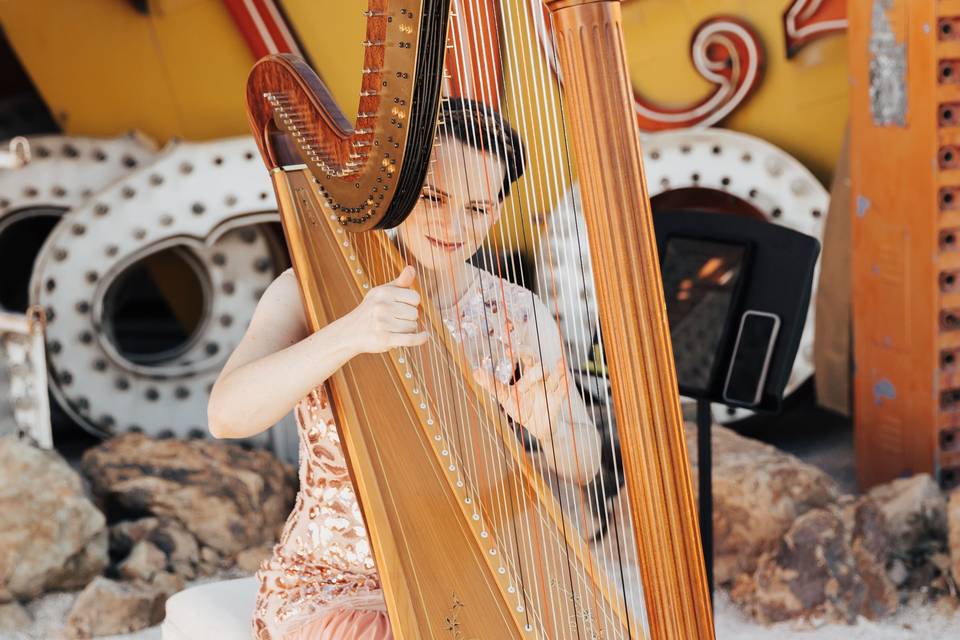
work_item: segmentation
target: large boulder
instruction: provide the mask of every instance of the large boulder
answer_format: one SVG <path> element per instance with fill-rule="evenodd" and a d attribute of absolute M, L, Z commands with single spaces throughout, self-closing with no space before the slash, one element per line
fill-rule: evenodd
<path fill-rule="evenodd" d="M 895 612 L 899 603 L 896 588 L 888 577 L 885 568 L 889 547 L 883 513 L 869 497 L 855 499 L 848 497 L 832 507 L 811 510 L 798 517 L 773 552 L 763 554 L 754 575 L 740 575 L 731 593 L 733 600 L 760 622 L 771 623 L 794 619 L 823 620 L 852 624 L 860 616 L 877 619 Z"/>
<path fill-rule="evenodd" d="M 922 591 L 932 601 L 939 596 L 954 594 L 955 590 L 949 579 L 950 573 L 947 534 L 947 500 L 930 474 L 918 474 L 910 477 L 900 478 L 871 489 L 868 495 L 876 501 L 884 513 L 891 539 L 891 555 L 888 565 L 888 573 L 895 584 L 904 592 Z"/>
<path fill-rule="evenodd" d="M 753 572 L 761 555 L 775 550 L 798 516 L 811 510 L 825 507 L 835 502 L 839 496 L 839 491 L 834 481 L 822 471 L 772 446 L 741 436 L 722 426 L 714 425 L 712 432 L 713 459 L 715 580 L 719 584 L 731 583 L 739 574 Z M 695 426 L 687 425 L 687 438 L 694 478 L 696 478 L 697 452 Z"/>
<path fill-rule="evenodd" d="M 157 586 L 140 582 L 117 582 L 104 577 L 97 577 L 80 593 L 67 616 L 66 629 L 68 637 L 76 639 L 129 633 L 155 625 L 163 620 L 166 599 L 172 594 Z"/>
<path fill-rule="evenodd" d="M 946 500 L 936 482 L 930 474 L 923 473 L 904 478 L 900 478 L 873 488 L 867 493 L 878 505 L 884 514 L 894 551 L 901 553 L 907 553 L 926 542 L 932 536 L 946 539 Z"/>
<path fill-rule="evenodd" d="M 295 490 L 295 472 L 266 451 L 247 450 L 233 444 L 203 440 L 152 439 L 142 434 L 131 433 L 114 438 L 86 452 L 82 460 L 82 469 L 112 520 L 124 517 L 153 515 L 177 520 L 200 542 L 226 555 L 234 555 L 243 549 L 267 543 L 275 538 L 292 507 Z"/>
<path fill-rule="evenodd" d="M 0 602 L 31 599 L 46 591 L 77 589 L 84 586 L 107 566 L 108 535 L 104 516 L 87 496 L 82 479 L 57 453 L 37 448 L 11 436 L 0 438 Z"/>

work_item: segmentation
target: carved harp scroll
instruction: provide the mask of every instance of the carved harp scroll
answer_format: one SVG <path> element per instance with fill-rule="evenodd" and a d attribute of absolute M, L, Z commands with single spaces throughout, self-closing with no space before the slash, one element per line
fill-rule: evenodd
<path fill-rule="evenodd" d="M 570 123 L 563 140 L 522 124 L 519 132 L 542 161 L 544 148 L 574 150 L 595 280 L 596 302 L 591 326 L 602 326 L 609 382 L 601 392 L 616 417 L 620 440 L 613 483 L 563 481 L 504 408 L 507 404 L 477 383 L 463 331 L 455 336 L 445 313 L 431 302 L 439 293 L 418 270 L 423 324 L 431 337 L 422 347 L 356 356 L 326 383 L 369 535 L 395 638 L 443 638 L 603 638 L 708 639 L 714 636 L 662 288 L 621 32 L 619 2 L 547 1 L 562 84 L 563 115 L 553 121 Z M 461 2 L 493 7 L 496 17 L 478 32 L 503 30 L 504 79 L 485 78 L 492 107 L 512 120 L 525 121 L 522 106 L 506 97 L 532 85 L 552 93 L 551 80 L 526 80 L 509 47 L 522 39 L 515 32 L 542 18 L 540 2 L 517 0 L 369 0 L 360 102 L 353 123 L 340 112 L 323 83 L 300 59 L 270 55 L 256 64 L 247 83 L 249 121 L 275 186 L 283 224 L 309 322 L 315 330 L 353 310 L 372 287 L 392 281 L 411 259 L 393 231 L 420 207 L 421 186 L 435 174 L 434 148 L 451 134 L 443 117 L 444 63 L 450 64 L 448 30 Z M 484 269 L 505 275 L 488 242 L 477 251 Z M 520 231 L 503 219 L 494 227 L 507 245 Z M 564 352 L 564 371 L 577 369 L 577 353 Z M 602 427 L 600 441 L 618 447 L 610 427 Z M 593 456 L 573 437 L 572 456 Z M 593 529 L 606 508 L 609 529 Z M 553 330 L 534 313 L 537 331 Z M 565 386 L 580 404 L 582 388 Z M 551 294 L 540 291 L 547 309 Z M 462 63 L 470 54 L 454 50 Z"/>

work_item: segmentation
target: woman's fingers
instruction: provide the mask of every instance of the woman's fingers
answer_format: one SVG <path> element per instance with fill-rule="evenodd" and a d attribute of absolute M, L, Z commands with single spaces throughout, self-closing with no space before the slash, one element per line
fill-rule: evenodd
<path fill-rule="evenodd" d="M 422 345 L 428 340 L 429 336 L 428 332 L 409 333 L 398 333 L 392 334 L 391 342 L 393 347 L 410 347 Z"/>
<path fill-rule="evenodd" d="M 399 274 L 392 284 L 397 287 L 407 288 L 412 285 L 416 275 L 416 271 L 413 266 L 407 265 Z"/>
<path fill-rule="evenodd" d="M 409 320 L 414 321 L 418 320 L 419 316 L 417 308 L 407 304 L 397 303 L 392 306 L 391 312 L 395 318 L 403 320 Z"/>
<path fill-rule="evenodd" d="M 495 397 L 497 401 L 508 415 L 515 420 L 519 420 L 519 407 L 517 401 L 517 390 L 510 386 L 505 385 L 495 378 L 491 371 L 480 368 L 474 370 L 473 374 L 475 380 L 479 386 Z"/>
<path fill-rule="evenodd" d="M 415 307 L 416 307 L 420 304 L 421 298 L 420 294 L 416 290 L 397 287 L 392 287 L 388 290 L 394 301 Z"/>
<path fill-rule="evenodd" d="M 544 378 L 544 372 L 542 366 L 527 366 L 523 371 L 520 377 L 516 382 L 514 386 L 518 387 L 523 392 L 527 392 L 533 387 L 543 382 Z"/>
<path fill-rule="evenodd" d="M 419 326 L 417 320 L 407 320 L 393 317 L 387 320 L 385 324 L 387 329 L 392 333 L 417 333 L 419 330 Z"/>

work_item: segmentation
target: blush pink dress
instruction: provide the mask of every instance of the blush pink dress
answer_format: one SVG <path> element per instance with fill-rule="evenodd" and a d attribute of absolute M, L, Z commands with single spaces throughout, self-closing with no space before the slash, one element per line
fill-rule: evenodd
<path fill-rule="evenodd" d="M 254 637 L 258 640 L 388 640 L 392 638 L 383 598 L 361 512 L 346 467 L 331 409 L 321 386 L 299 402 L 295 410 L 300 442 L 299 493 L 271 558 L 263 562 L 257 574 L 259 588 L 253 621 Z M 509 354 L 521 344 L 536 344 L 528 325 L 533 313 L 533 297 L 529 291 L 478 270 L 477 283 L 467 289 L 456 305 L 441 312 L 443 320 L 452 337 L 461 344 L 473 364 L 492 370 L 500 381 L 508 384 L 514 373 L 514 359 Z"/>

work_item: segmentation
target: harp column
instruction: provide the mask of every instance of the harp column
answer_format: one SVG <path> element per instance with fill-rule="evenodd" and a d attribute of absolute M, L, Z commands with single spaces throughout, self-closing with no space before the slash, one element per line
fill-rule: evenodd
<path fill-rule="evenodd" d="M 651 635 L 653 639 L 701 640 L 715 638 L 687 450 L 654 233 L 623 39 L 619 0 L 544 0 L 552 16 L 567 113 L 569 118 L 596 281 L 599 316 L 606 343 L 614 403 L 635 530 Z"/>

